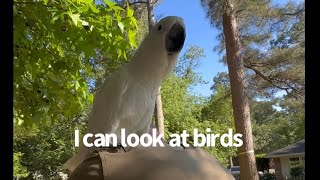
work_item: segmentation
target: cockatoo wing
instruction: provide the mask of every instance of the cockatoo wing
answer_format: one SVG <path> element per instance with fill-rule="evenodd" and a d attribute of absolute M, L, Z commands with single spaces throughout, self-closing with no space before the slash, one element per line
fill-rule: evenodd
<path fill-rule="evenodd" d="M 94 134 L 99 133 L 108 134 L 113 133 L 117 135 L 117 144 L 119 144 L 121 139 L 121 128 L 125 128 L 127 135 L 131 133 L 147 133 L 151 122 L 155 104 L 155 97 L 156 89 L 150 91 L 148 87 L 141 84 L 130 75 L 126 68 L 124 68 L 120 71 L 116 72 L 109 77 L 95 95 L 93 106 L 88 123 L 88 128 L 86 133 L 90 133 Z M 85 147 L 81 141 L 77 154 L 74 156 L 64 164 L 63 168 L 67 169 L 72 172 L 85 158 L 90 153 L 96 149 L 96 147 Z"/>
<path fill-rule="evenodd" d="M 88 123 L 88 132 L 93 133 L 114 133 L 120 136 L 120 132 L 121 128 L 125 128 L 127 133 L 136 133 L 143 129 L 145 126 L 149 126 L 154 108 L 155 97 L 156 89 L 149 90 L 151 89 L 143 84 L 139 84 L 139 80 L 135 79 L 124 67 L 122 70 L 115 73 L 107 79 L 95 96 L 94 102 L 90 119 Z"/>

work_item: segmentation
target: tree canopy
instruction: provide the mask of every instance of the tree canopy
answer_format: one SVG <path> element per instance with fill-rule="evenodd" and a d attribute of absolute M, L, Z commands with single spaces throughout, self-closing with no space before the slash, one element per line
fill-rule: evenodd
<path fill-rule="evenodd" d="M 133 11 L 128 5 L 126 10 L 121 8 L 114 3 L 108 0 L 105 1 L 106 5 L 95 5 L 93 0 L 42 1 L 38 2 L 30 1 L 14 1 L 14 2 L 14 98 L 14 118 L 19 124 L 23 122 L 27 123 L 47 121 L 57 119 L 59 115 L 70 118 L 81 111 L 85 107 L 85 103 L 92 103 L 93 97 L 89 89 L 90 84 L 94 75 L 95 66 L 99 66 L 99 56 L 105 56 L 109 61 L 107 63 L 109 71 L 117 67 L 119 58 L 127 59 L 127 48 L 136 47 L 135 35 L 138 28 L 137 22 L 133 15 Z"/>
<path fill-rule="evenodd" d="M 14 145 L 15 177 L 24 177 L 39 172 L 46 178 L 57 176 L 57 168 L 73 154 L 71 131 L 77 127 L 81 128 L 85 126 L 85 116 L 89 107 L 93 101 L 93 88 L 98 86 L 99 79 L 103 79 L 104 74 L 109 74 L 127 61 L 130 54 L 129 50 L 137 47 L 136 34 L 138 30 L 138 23 L 134 15 L 134 11 L 128 6 L 124 9 L 118 6 L 113 1 L 105 0 L 104 4 L 96 5 L 93 0 L 69 0 L 63 1 L 47 0 L 41 1 L 21 0 L 14 0 L 14 111 Z"/>

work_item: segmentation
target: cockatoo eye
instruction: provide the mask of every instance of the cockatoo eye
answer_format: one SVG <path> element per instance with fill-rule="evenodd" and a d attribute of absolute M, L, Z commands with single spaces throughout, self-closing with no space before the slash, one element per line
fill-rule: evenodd
<path fill-rule="evenodd" d="M 162 28 L 161 24 L 158 28 L 159 32 Z"/>

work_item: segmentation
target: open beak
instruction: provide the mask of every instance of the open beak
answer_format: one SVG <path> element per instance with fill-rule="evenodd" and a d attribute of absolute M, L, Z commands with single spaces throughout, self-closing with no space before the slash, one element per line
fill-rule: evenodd
<path fill-rule="evenodd" d="M 166 50 L 170 53 L 168 54 L 172 54 L 180 52 L 183 47 L 185 41 L 186 35 L 184 26 L 181 23 L 177 22 L 173 24 L 170 30 L 166 36 L 166 40 L 165 42 Z"/>

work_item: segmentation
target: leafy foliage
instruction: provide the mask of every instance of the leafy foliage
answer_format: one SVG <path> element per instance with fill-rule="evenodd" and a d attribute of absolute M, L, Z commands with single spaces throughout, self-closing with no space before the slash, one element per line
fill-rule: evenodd
<path fill-rule="evenodd" d="M 227 87 L 219 86 L 215 94 L 211 97 L 209 101 L 205 98 L 194 95 L 191 94 L 189 90 L 195 85 L 200 83 L 205 83 L 201 78 L 201 76 L 194 71 L 199 65 L 201 57 L 204 57 L 203 50 L 197 46 L 190 46 L 184 54 L 180 58 L 177 65 L 174 70 L 174 73 L 169 76 L 163 83 L 162 88 L 163 109 L 165 118 L 165 127 L 166 139 L 169 139 L 169 135 L 175 133 L 181 134 L 184 129 L 191 135 L 188 139 L 188 144 L 193 144 L 193 132 L 196 127 L 200 133 L 207 134 L 207 128 L 211 128 L 211 133 L 218 134 L 227 133 L 229 128 L 234 128 L 230 93 L 228 93 Z M 221 145 L 219 141 L 217 141 L 215 147 L 204 147 L 202 148 L 210 153 L 220 160 L 223 164 L 227 164 L 228 157 L 235 154 L 235 148 L 226 148 Z"/>
<path fill-rule="evenodd" d="M 302 176 L 304 173 L 303 174 L 304 170 L 303 166 L 299 165 L 301 166 L 296 166 L 292 168 L 291 167 L 290 174 L 291 176 L 296 177 Z"/>
<path fill-rule="evenodd" d="M 271 173 L 267 173 L 263 174 L 264 175 L 260 178 L 263 180 L 276 180 L 276 175 Z"/>
<path fill-rule="evenodd" d="M 95 5 L 93 0 L 68 0 L 64 1 L 48 0 L 40 1 L 22 0 L 14 0 L 14 8 L 14 127 L 14 177 L 32 179 L 35 175 L 40 173 L 45 179 L 56 179 L 63 163 L 74 154 L 73 139 L 72 135 L 76 127 L 81 130 L 85 128 L 88 109 L 93 101 L 93 93 L 98 86 L 99 80 L 103 79 L 104 74 L 110 73 L 118 68 L 122 64 L 127 61 L 130 54 L 129 49 L 137 48 L 137 43 L 135 38 L 138 27 L 137 21 L 133 15 L 133 10 L 128 6 L 124 9 L 118 6 L 113 1 L 105 0 L 103 5 Z"/>
<path fill-rule="evenodd" d="M 31 172 L 27 178 L 28 179 L 32 178 L 36 174 L 41 174 L 44 179 L 58 179 L 58 172 L 62 171 L 61 168 L 62 164 L 72 156 L 74 148 L 73 147 L 74 142 L 73 141 L 74 138 L 70 132 L 70 130 L 76 129 L 75 125 L 76 124 L 69 120 L 62 121 L 64 122 L 58 121 L 52 126 L 38 127 L 36 128 L 37 132 L 36 135 L 23 137 L 21 131 L 20 126 L 16 127 L 16 132 L 17 136 L 15 140 L 14 150 L 18 152 L 23 152 L 24 154 L 20 159 L 20 163 L 27 167 L 29 172 Z"/>
<path fill-rule="evenodd" d="M 233 113 L 231 97 L 230 88 L 220 85 L 215 89 L 215 93 L 211 97 L 209 102 L 202 110 L 201 117 L 201 121 L 205 124 L 212 129 L 213 133 L 217 133 L 222 134 L 227 133 L 230 128 L 236 133 L 235 129 Z M 236 155 L 236 147 L 223 147 L 220 142 L 215 142 L 217 143 L 216 147 L 212 149 L 208 149 L 212 154 L 216 155 L 219 160 L 224 164 L 228 164 L 228 158 Z"/>
<path fill-rule="evenodd" d="M 136 20 L 133 16 L 133 11 L 128 7 L 126 11 L 119 7 L 109 0 L 104 1 L 108 6 L 96 6 L 92 0 L 84 0 L 80 1 L 69 0 L 65 1 L 14 1 L 14 99 L 15 117 L 27 124 L 57 119 L 57 115 L 62 115 L 66 117 L 71 117 L 80 112 L 85 107 L 86 103 L 92 103 L 93 99 L 93 95 L 88 91 L 88 81 L 94 77 L 93 70 L 95 64 L 93 61 L 100 55 L 105 55 L 114 62 L 121 57 L 127 58 L 126 50 L 131 47 L 136 47 L 135 35 L 137 28 L 137 24 Z"/>
<path fill-rule="evenodd" d="M 276 100 L 272 101 L 256 101 L 252 103 L 253 132 L 254 138 L 255 149 L 257 153 L 269 153 L 276 150 L 298 141 L 304 138 L 304 126 L 303 124 L 304 120 L 304 116 L 296 116 L 296 114 L 285 109 L 279 110 L 274 109 L 275 104 L 277 104 Z"/>
<path fill-rule="evenodd" d="M 200 58 L 204 57 L 203 51 L 200 47 L 194 46 L 190 46 L 187 50 L 181 57 L 178 62 L 177 66 L 175 67 L 174 71 L 163 83 L 161 89 L 162 98 L 163 104 L 163 109 L 165 118 L 165 122 L 164 120 L 166 134 L 168 135 L 172 133 L 182 133 L 182 130 L 186 130 L 188 133 L 193 132 L 193 128 L 197 126 L 199 123 L 197 119 L 200 116 L 201 104 L 204 100 L 200 97 L 196 96 L 189 93 L 189 89 L 193 86 L 198 83 L 203 83 L 203 82 L 198 74 L 193 71 L 197 68 L 198 62 Z"/>
<path fill-rule="evenodd" d="M 20 152 L 16 153 L 14 153 L 13 159 L 14 167 L 14 171 L 13 173 L 16 178 L 23 178 L 28 176 L 29 174 L 29 173 L 26 167 L 22 165 L 21 164 L 20 159 L 23 154 Z"/>

